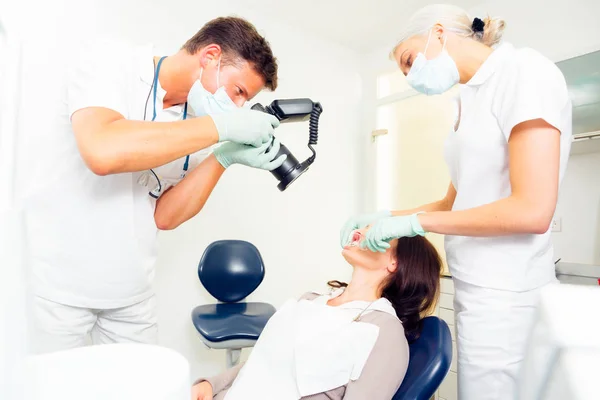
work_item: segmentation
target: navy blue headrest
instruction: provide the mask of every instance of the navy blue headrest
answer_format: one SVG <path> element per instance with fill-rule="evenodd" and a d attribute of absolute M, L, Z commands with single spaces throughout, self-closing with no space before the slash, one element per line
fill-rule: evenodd
<path fill-rule="evenodd" d="M 258 287 L 263 280 L 265 271 L 262 258 L 257 248 L 249 242 L 238 240 L 222 240 L 214 242 L 207 247 L 199 263 L 198 270 L 198 276 L 202 284 L 211 295 L 222 302 L 237 302 L 247 297 Z"/>
<path fill-rule="evenodd" d="M 452 339 L 448 325 L 442 320 L 434 316 L 430 316 L 422 319 L 422 329 L 420 337 L 410 345 L 410 358 L 407 372 L 404 379 L 392 400 L 427 400 L 431 398 L 445 377 L 450 368 L 452 357 Z"/>

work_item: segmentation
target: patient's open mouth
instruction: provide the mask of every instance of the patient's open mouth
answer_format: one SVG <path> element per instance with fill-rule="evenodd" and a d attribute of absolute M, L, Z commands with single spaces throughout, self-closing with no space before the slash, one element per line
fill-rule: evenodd
<path fill-rule="evenodd" d="M 348 245 L 348 246 L 355 247 L 359 246 L 360 242 L 362 238 L 362 234 L 358 231 L 353 231 L 350 236 L 350 242 Z"/>

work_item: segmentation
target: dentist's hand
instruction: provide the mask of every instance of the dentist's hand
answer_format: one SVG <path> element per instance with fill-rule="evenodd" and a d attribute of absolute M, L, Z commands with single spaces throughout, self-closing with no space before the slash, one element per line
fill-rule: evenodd
<path fill-rule="evenodd" d="M 270 171 L 280 167 L 287 157 L 286 155 L 282 155 L 276 159 L 274 159 L 279 151 L 280 147 L 280 142 L 274 138 L 272 148 L 266 151 L 271 143 L 268 142 L 259 147 L 255 147 L 238 143 L 228 142 L 223 144 L 214 150 L 214 154 L 218 162 L 225 168 L 235 164 L 239 164 Z"/>
<path fill-rule="evenodd" d="M 221 114 L 211 115 L 217 129 L 219 137 L 219 142 L 229 141 L 258 147 L 270 141 L 274 133 L 275 128 L 279 126 L 280 122 L 275 116 L 259 111 L 248 109 L 241 108 Z"/>
<path fill-rule="evenodd" d="M 419 235 L 423 236 L 427 233 L 423 229 L 418 219 L 418 213 L 406 216 L 400 216 L 383 218 L 374 223 L 366 233 L 365 238 L 360 244 L 361 248 L 367 248 L 374 252 L 385 252 L 390 246 L 389 241 L 393 239 L 404 237 L 413 237 Z"/>
<path fill-rule="evenodd" d="M 349 241 L 349 237 L 352 231 L 358 229 L 363 228 L 368 225 L 382 218 L 388 217 L 392 216 L 390 211 L 383 211 L 375 213 L 366 214 L 355 216 L 347 220 L 343 226 L 340 232 L 340 243 L 343 248 Z"/>

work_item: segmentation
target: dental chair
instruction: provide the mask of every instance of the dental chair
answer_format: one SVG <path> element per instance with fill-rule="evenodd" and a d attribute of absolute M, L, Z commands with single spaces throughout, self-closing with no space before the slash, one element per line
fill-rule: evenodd
<path fill-rule="evenodd" d="M 391 400 L 430 400 L 442 382 L 449 370 L 452 358 L 452 340 L 448 325 L 442 320 L 434 316 L 430 316 L 423 319 L 422 331 L 420 337 L 409 345 L 410 351 L 410 358 L 407 372 L 401 386 Z"/>
<path fill-rule="evenodd" d="M 249 242 L 237 240 L 223 240 L 214 242 L 207 247 L 199 263 L 198 270 L 198 276 L 202 284 L 211 295 L 220 302 L 216 304 L 209 304 L 197 306 L 192 312 L 192 321 L 204 344 L 211 349 L 225 349 L 227 358 L 226 363 L 228 368 L 236 365 L 239 361 L 241 349 L 254 346 L 266 324 L 276 310 L 271 304 L 259 302 L 241 302 L 257 288 L 263 280 L 265 272 L 263 260 L 257 248 Z"/>

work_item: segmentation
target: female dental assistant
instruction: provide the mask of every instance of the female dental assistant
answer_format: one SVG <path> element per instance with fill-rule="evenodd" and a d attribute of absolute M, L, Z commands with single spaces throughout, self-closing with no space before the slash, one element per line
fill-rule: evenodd
<path fill-rule="evenodd" d="M 411 87 L 427 95 L 440 94 L 460 83 L 459 117 L 446 142 L 445 155 L 451 178 L 446 196 L 441 200 L 410 210 L 383 212 L 351 218 L 341 230 L 341 241 L 345 243 L 352 230 L 367 224 L 373 224 L 362 244 L 375 252 L 388 248 L 390 239 L 433 232 L 446 235 L 445 247 L 448 264 L 454 280 L 458 354 L 458 392 L 460 400 L 515 399 L 519 369 L 524 355 L 527 336 L 539 293 L 544 286 L 556 282 L 549 226 L 556 206 L 559 185 L 566 169 L 571 140 L 571 106 L 564 77 L 553 63 L 532 49 L 517 49 L 509 44 L 499 44 L 505 23 L 497 19 L 475 20 L 457 6 L 433 5 L 421 9 L 412 17 L 392 54 Z"/>

